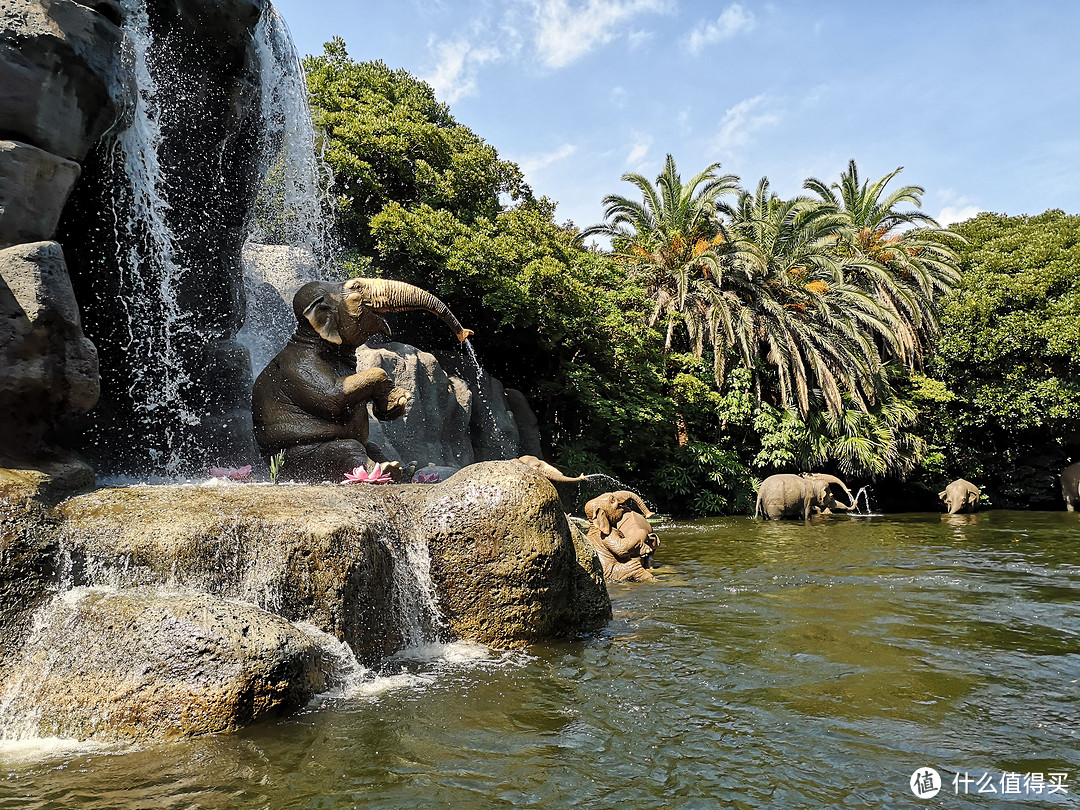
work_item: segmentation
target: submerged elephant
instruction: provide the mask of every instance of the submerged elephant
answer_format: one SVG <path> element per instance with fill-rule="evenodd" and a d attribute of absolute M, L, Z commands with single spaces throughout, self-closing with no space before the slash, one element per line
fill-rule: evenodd
<path fill-rule="evenodd" d="M 975 485 L 964 479 L 957 479 L 950 483 L 945 489 L 938 494 L 939 499 L 947 506 L 948 514 L 954 514 L 965 511 L 976 511 L 981 492 Z"/>
<path fill-rule="evenodd" d="M 654 514 L 637 494 L 627 491 L 616 491 L 603 494 L 585 503 L 585 513 L 591 524 L 587 536 L 600 559 L 605 578 L 612 581 L 652 581 L 656 578 L 648 569 L 652 567 L 654 553 L 661 543 L 647 519 Z"/>
<path fill-rule="evenodd" d="M 806 477 L 794 474 L 776 474 L 765 479 L 759 487 L 754 517 L 760 515 L 768 519 L 797 518 L 801 516 L 806 521 L 814 511 L 823 511 L 829 508 L 829 504 L 836 502 L 829 493 L 829 483 L 816 477 Z"/>
<path fill-rule="evenodd" d="M 1062 494 L 1066 504 L 1067 511 L 1075 511 L 1077 506 L 1080 505 L 1080 461 L 1063 469 L 1060 478 Z"/>
<path fill-rule="evenodd" d="M 821 473 L 803 473 L 802 478 L 813 479 L 825 483 L 827 487 L 825 503 L 819 507 L 815 507 L 821 514 L 829 514 L 833 511 L 851 511 L 856 508 L 855 499 L 850 490 L 842 480 L 833 475 Z M 831 486 L 837 486 L 841 488 L 850 502 L 846 505 L 836 501 Z"/>
<path fill-rule="evenodd" d="M 391 334 L 381 313 L 423 309 L 441 318 L 462 342 L 473 333 L 463 328 L 443 302 L 424 290 L 402 282 L 379 279 L 353 279 L 344 283 L 312 282 L 300 288 L 294 296 L 293 307 L 299 325 L 285 346 L 256 379 L 252 394 L 252 412 L 256 442 L 268 457 L 284 450 L 286 475 L 301 480 L 339 479 L 344 472 L 387 460 L 381 450 L 369 441 L 368 401 L 377 419 L 391 420 L 403 415 L 409 396 L 379 367 L 356 372 L 356 349 L 376 333 Z M 393 464 L 391 475 L 401 477 L 400 465 Z"/>
<path fill-rule="evenodd" d="M 576 477 L 570 477 L 564 474 L 552 465 L 533 455 L 525 455 L 513 460 L 515 460 L 532 468 L 539 472 L 553 482 L 566 483 L 585 481 L 586 477 L 583 473 Z"/>

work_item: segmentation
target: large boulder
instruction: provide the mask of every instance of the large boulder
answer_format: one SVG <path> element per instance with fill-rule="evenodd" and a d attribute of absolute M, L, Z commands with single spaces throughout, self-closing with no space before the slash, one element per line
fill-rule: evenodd
<path fill-rule="evenodd" d="M 18 141 L 0 140 L 0 249 L 18 244 L 52 239 L 55 233 L 63 207 L 79 174 L 79 164 Z"/>
<path fill-rule="evenodd" d="M 375 347 L 362 346 L 357 351 L 357 371 L 381 367 L 396 384 L 410 395 L 405 415 L 396 420 L 378 424 L 378 430 L 372 433 L 371 440 L 382 447 L 392 460 L 417 461 L 420 467 L 431 465 L 458 469 L 473 464 L 474 454 L 470 431 L 470 419 L 474 401 L 472 393 L 460 377 L 452 377 L 445 372 L 434 355 L 406 344 L 391 342 Z M 377 424 L 372 413 L 372 425 Z"/>
<path fill-rule="evenodd" d="M 53 600 L 38 618 L 34 632 L 8 667 L 0 697 L 0 721 L 7 730 L 16 729 L 24 735 L 106 739 L 174 738 L 232 730 L 300 706 L 327 686 L 323 670 L 327 653 L 317 640 L 280 618 L 250 605 L 197 593 L 178 593 L 156 590 L 118 591 L 78 587 Z"/>
<path fill-rule="evenodd" d="M 66 159 L 81 162 L 101 137 L 134 105 L 135 91 L 134 77 L 125 61 L 127 56 L 119 26 L 119 5 L 114 1 L 78 3 L 71 0 L 3 0 L 0 4 L 0 119 L 4 135 L 24 142 Z"/>
<path fill-rule="evenodd" d="M 0 250 L 0 420 L 6 426 L 0 439 L 0 454 L 37 449 L 60 422 L 89 410 L 97 401 L 99 393 L 98 363 L 95 348 L 83 334 L 79 311 L 67 273 L 63 251 L 57 242 L 36 242 Z"/>
<path fill-rule="evenodd" d="M 33 615 L 51 595 L 51 586 L 56 577 L 58 535 L 56 519 L 36 500 L 24 498 L 21 490 L 25 483 L 17 479 L 24 471 L 0 470 L 0 673 L 5 671 L 6 659 L 19 648 L 33 626 Z"/>
<path fill-rule="evenodd" d="M 499 646 L 515 646 L 567 635 L 601 626 L 611 619 L 611 609 L 597 555 L 586 544 L 575 541 L 555 489 L 545 476 L 515 461 L 478 463 L 454 475 L 444 485 L 433 487 L 425 508 L 418 518 L 419 530 L 428 540 L 431 557 L 431 574 L 445 624 L 454 636 Z"/>

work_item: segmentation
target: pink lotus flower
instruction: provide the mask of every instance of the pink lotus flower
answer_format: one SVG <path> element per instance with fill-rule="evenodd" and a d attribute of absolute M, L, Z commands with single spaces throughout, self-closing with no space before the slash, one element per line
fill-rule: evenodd
<path fill-rule="evenodd" d="M 228 467 L 209 467 L 209 475 L 214 478 L 221 478 L 241 482 L 250 482 L 252 473 L 252 465 L 246 465 L 240 468 Z"/>
<path fill-rule="evenodd" d="M 340 483 L 345 484 L 365 483 L 374 484 L 392 483 L 392 478 L 389 472 L 384 472 L 381 463 L 376 463 L 370 473 L 362 467 L 357 467 L 351 472 L 344 473 L 344 480 Z"/>
<path fill-rule="evenodd" d="M 440 476 L 438 472 L 427 473 L 417 472 L 410 481 L 413 483 L 435 483 L 440 480 Z"/>

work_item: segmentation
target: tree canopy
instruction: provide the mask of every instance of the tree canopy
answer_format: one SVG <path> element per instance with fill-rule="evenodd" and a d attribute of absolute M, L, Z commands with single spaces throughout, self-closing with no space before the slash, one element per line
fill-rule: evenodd
<path fill-rule="evenodd" d="M 1053 210 L 1035 218 L 985 215 L 945 230 L 921 210 L 922 188 L 895 184 L 900 168 L 876 180 L 861 179 L 854 160 L 834 183 L 809 177 L 805 196 L 782 200 L 764 178 L 750 191 L 716 162 L 684 180 L 670 154 L 655 181 L 635 173 L 622 176 L 634 192 L 604 197 L 604 221 L 580 232 L 554 222 L 555 202 L 533 193 L 518 167 L 454 118 L 425 83 L 379 62 L 353 62 L 338 38 L 305 62 L 316 124 L 324 133 L 347 269 L 354 274 L 383 275 L 415 283 L 439 295 L 476 334 L 476 349 L 488 371 L 526 394 L 537 413 L 550 458 L 572 470 L 608 472 L 637 487 L 664 509 L 683 514 L 749 512 L 757 479 L 772 472 L 826 469 L 863 481 L 889 481 L 895 506 L 933 508 L 930 496 L 955 476 L 979 482 L 997 506 L 1054 504 L 1058 469 L 1080 456 L 1080 285 L 1080 219 Z M 595 233 L 610 237 L 610 250 L 583 246 Z"/>

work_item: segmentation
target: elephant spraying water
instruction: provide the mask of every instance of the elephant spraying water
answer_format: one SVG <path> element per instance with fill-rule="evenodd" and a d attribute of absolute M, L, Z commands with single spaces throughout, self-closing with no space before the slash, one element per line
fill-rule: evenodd
<path fill-rule="evenodd" d="M 381 313 L 423 309 L 439 317 L 462 342 L 474 333 L 464 328 L 443 302 L 424 290 L 402 282 L 379 279 L 353 279 L 344 283 L 312 282 L 300 288 L 294 296 L 293 306 L 297 321 L 297 331 L 256 380 L 252 394 L 252 412 L 256 442 L 267 457 L 284 450 L 286 472 L 291 478 L 314 481 L 339 478 L 347 471 L 388 461 L 380 448 L 369 442 L 368 402 L 378 420 L 392 420 L 404 414 L 409 396 L 379 367 L 356 372 L 356 349 L 376 333 L 391 334 Z M 391 474 L 397 479 L 402 473 L 399 465 L 390 465 Z"/>

